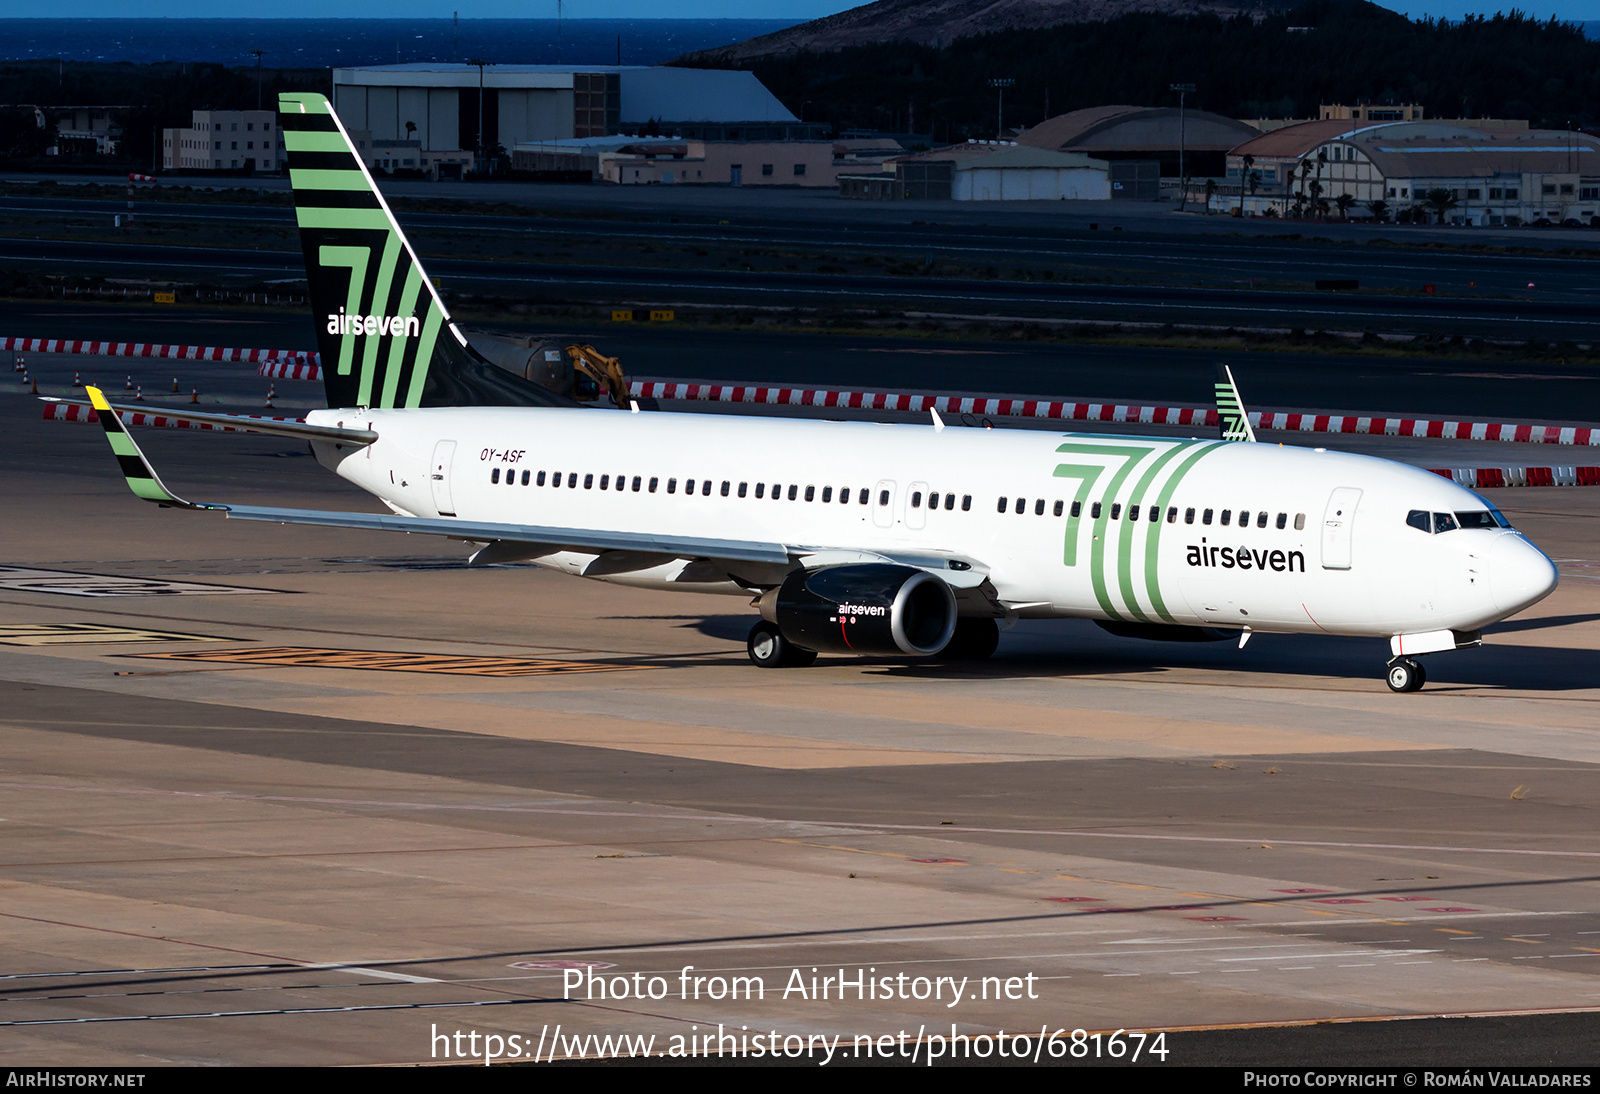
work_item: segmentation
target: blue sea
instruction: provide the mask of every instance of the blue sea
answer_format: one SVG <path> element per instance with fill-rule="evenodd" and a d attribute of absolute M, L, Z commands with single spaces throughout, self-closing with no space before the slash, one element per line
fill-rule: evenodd
<path fill-rule="evenodd" d="M 797 20 L 729 19 L 514 19 L 434 20 L 332 19 L 39 19 L 0 19 L 0 60 L 58 59 L 91 62 L 212 62 L 230 65 L 254 65 L 253 48 L 266 51 L 261 64 L 272 68 L 323 67 L 454 60 L 478 56 L 500 64 L 618 64 L 641 65 L 657 64 L 687 52 L 730 44 L 796 24 Z"/>

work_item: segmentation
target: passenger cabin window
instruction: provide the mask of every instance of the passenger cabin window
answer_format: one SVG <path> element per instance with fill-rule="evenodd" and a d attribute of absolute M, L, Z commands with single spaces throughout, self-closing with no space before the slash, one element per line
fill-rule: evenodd
<path fill-rule="evenodd" d="M 1231 515 L 1231 510 L 1225 510 L 1227 509 L 1221 511 L 1220 520 L 1220 524 L 1225 527 L 1230 525 Z"/>
<path fill-rule="evenodd" d="M 1131 521 L 1136 521 L 1139 519 L 1140 505 L 1134 504 L 1129 506 L 1128 513 L 1128 519 Z"/>
<path fill-rule="evenodd" d="M 798 489 L 797 485 L 792 484 L 788 486 L 787 496 L 788 500 L 793 501 L 797 499 Z"/>
<path fill-rule="evenodd" d="M 1042 498 L 1035 501 L 1035 515 L 1043 515 L 1045 508 L 1046 501 Z"/>
<path fill-rule="evenodd" d="M 642 477 L 637 475 L 632 478 L 631 488 L 633 492 L 641 492 Z"/>
<path fill-rule="evenodd" d="M 961 511 L 970 511 L 972 500 L 972 495 L 964 495 L 962 500 Z"/>
<path fill-rule="evenodd" d="M 701 492 L 702 496 L 710 496 L 712 489 L 712 480 L 703 480 Z"/>
<path fill-rule="evenodd" d="M 1262 511 L 1257 514 L 1256 526 L 1259 528 L 1267 528 L 1269 515 L 1267 511 Z"/>
<path fill-rule="evenodd" d="M 536 480 L 536 484 L 543 488 L 546 484 L 547 473 L 544 471 L 539 471 Z"/>
<path fill-rule="evenodd" d="M 1159 523 L 1161 518 L 1161 511 L 1159 506 L 1150 506 L 1148 518 L 1150 523 Z"/>
<path fill-rule="evenodd" d="M 1211 525 L 1213 520 L 1213 509 L 1205 509 L 1202 515 L 1202 525 Z"/>
<path fill-rule="evenodd" d="M 658 477 L 652 477 L 649 481 L 648 489 L 651 494 L 657 492 L 659 481 Z"/>
<path fill-rule="evenodd" d="M 870 498 L 870 491 L 866 488 L 862 488 L 859 492 L 859 504 L 864 505 L 868 505 Z"/>
<path fill-rule="evenodd" d="M 1122 507 L 1120 503 L 1113 503 L 1111 507 L 1110 516 L 1113 521 L 1119 519 Z"/>
<path fill-rule="evenodd" d="M 530 471 L 524 469 L 521 473 L 521 484 L 526 487 L 530 482 Z"/>
<path fill-rule="evenodd" d="M 1076 518 L 1080 517 L 1081 513 L 1082 505 L 1081 501 L 1074 500 L 1071 504 L 1069 517 Z"/>
<path fill-rule="evenodd" d="M 765 483 L 757 483 L 755 489 L 755 499 L 763 499 L 765 495 Z"/>
<path fill-rule="evenodd" d="M 600 489 L 605 490 L 609 489 L 610 475 L 602 475 L 600 481 Z M 589 482 L 593 476 L 586 476 L 585 487 L 589 488 Z"/>
<path fill-rule="evenodd" d="M 922 497 L 921 491 L 912 493 L 911 500 L 911 506 L 914 508 L 920 508 Z"/>
<path fill-rule="evenodd" d="M 1096 502 L 1091 504 L 1090 515 L 1091 519 L 1099 519 L 1101 514 L 1102 507 L 1102 503 Z"/>
<path fill-rule="evenodd" d="M 1063 501 L 1058 500 L 1054 503 L 1053 514 L 1056 517 L 1060 517 L 1063 515 L 1064 505 Z"/>
<path fill-rule="evenodd" d="M 878 504 L 881 506 L 890 504 L 890 492 L 887 490 L 880 491 Z"/>
<path fill-rule="evenodd" d="M 1002 496 L 998 499 L 997 512 L 1004 513 L 1008 510 L 1008 499 L 1006 496 Z"/>
<path fill-rule="evenodd" d="M 1171 524 L 1176 523 L 1178 512 L 1177 507 L 1168 507 L 1166 519 L 1166 523 Z M 1193 510 L 1190 510 L 1190 523 L 1192 523 Z"/>
<path fill-rule="evenodd" d="M 1304 529 L 1305 521 L 1305 513 L 1298 513 L 1294 519 L 1294 529 L 1298 531 Z"/>
<path fill-rule="evenodd" d="M 738 487 L 737 496 L 743 498 L 747 496 L 748 483 L 744 482 L 741 482 Z"/>
<path fill-rule="evenodd" d="M 578 473 L 568 473 L 567 480 L 567 487 L 574 490 L 577 486 Z"/>
<path fill-rule="evenodd" d="M 675 478 L 669 478 L 667 484 L 667 492 L 669 495 L 676 493 L 677 481 Z"/>
<path fill-rule="evenodd" d="M 720 492 L 721 496 L 726 497 L 730 495 L 731 487 L 731 482 L 724 480 L 721 485 Z"/>
<path fill-rule="evenodd" d="M 500 479 L 500 472 L 498 468 L 491 469 L 491 484 L 498 484 Z"/>
<path fill-rule="evenodd" d="M 1020 497 L 1016 499 L 1015 506 L 1015 513 L 1020 515 L 1025 512 L 1026 504 L 1026 500 Z"/>
<path fill-rule="evenodd" d="M 1287 513 L 1280 512 L 1277 516 L 1276 525 L 1277 529 L 1282 530 L 1286 528 L 1287 522 Z"/>
<path fill-rule="evenodd" d="M 1191 525 L 1195 522 L 1196 511 L 1194 508 L 1187 508 L 1185 512 L 1185 523 Z"/>

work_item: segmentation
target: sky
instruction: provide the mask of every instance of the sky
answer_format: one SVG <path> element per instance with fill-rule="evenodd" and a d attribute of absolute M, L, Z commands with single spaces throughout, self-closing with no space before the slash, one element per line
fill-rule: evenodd
<path fill-rule="evenodd" d="M 234 0 L 227 7 L 227 17 L 313 18 L 317 17 L 448 18 L 457 10 L 463 18 L 555 18 L 558 0 L 385 0 L 381 4 L 368 0 Z M 675 19 L 720 18 L 811 19 L 858 6 L 845 0 L 679 0 L 665 13 L 659 0 L 560 0 L 565 18 L 649 18 L 667 15 Z M 219 15 L 215 0 L 54 0 L 37 14 L 57 18 L 98 17 L 205 18 Z M 1600 20 L 1600 0 L 1520 0 L 1512 6 L 1533 16 L 1574 21 Z M 1460 19 L 1466 13 L 1493 14 L 1500 6 L 1457 0 L 1399 0 L 1388 5 L 1415 18 L 1426 16 Z"/>

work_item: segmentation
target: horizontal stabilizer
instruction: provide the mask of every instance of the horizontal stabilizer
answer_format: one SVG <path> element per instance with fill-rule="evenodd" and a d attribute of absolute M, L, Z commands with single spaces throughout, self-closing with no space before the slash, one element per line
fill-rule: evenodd
<path fill-rule="evenodd" d="M 222 430 L 260 433 L 306 440 L 317 440 L 357 446 L 370 445 L 378 439 L 378 434 L 370 430 L 311 425 L 304 422 L 236 415 L 176 411 L 164 416 Z M 150 416 L 151 408 L 105 402 L 105 409 L 115 414 Z M 79 405 L 72 400 L 46 399 L 42 401 Z M 101 406 L 92 399 L 88 405 L 93 406 L 97 415 L 102 413 Z"/>

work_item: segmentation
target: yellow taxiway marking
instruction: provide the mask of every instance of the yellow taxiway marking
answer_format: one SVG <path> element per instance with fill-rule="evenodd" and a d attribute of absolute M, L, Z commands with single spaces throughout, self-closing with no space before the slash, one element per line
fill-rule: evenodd
<path fill-rule="evenodd" d="M 308 667 L 509 677 L 618 671 L 650 667 L 645 665 L 529 658 L 491 657 L 298 647 L 259 647 L 228 650 L 180 651 L 132 655 L 140 657 L 285 667 Z"/>

